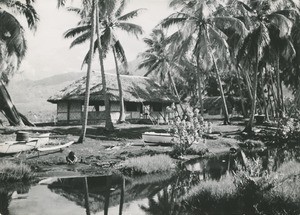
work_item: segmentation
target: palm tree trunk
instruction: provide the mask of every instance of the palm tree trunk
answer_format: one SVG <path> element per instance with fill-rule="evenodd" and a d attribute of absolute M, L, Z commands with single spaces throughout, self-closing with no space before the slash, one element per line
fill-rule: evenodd
<path fill-rule="evenodd" d="M 173 78 L 170 73 L 170 70 L 168 70 L 168 75 L 170 80 L 176 96 L 177 98 L 182 111 L 184 114 L 184 110 L 183 107 L 181 103 L 180 96 L 179 95 L 174 81 Z"/>
<path fill-rule="evenodd" d="M 85 201 L 86 215 L 90 215 L 91 214 L 90 212 L 89 197 L 89 191 L 87 177 L 84 177 L 84 181 L 85 195 Z"/>
<path fill-rule="evenodd" d="M 82 129 L 81 134 L 78 140 L 78 143 L 83 143 L 86 135 L 86 131 L 88 118 L 88 110 L 90 94 L 90 75 L 92 66 L 92 62 L 94 46 L 95 25 L 95 8 L 97 7 L 96 0 L 93 0 L 92 9 L 92 19 L 91 17 L 92 22 L 91 29 L 90 48 L 89 53 L 88 65 L 86 77 L 86 88 L 85 95 L 84 108 L 82 124 Z"/>
<path fill-rule="evenodd" d="M 6 88 L 3 82 L 0 79 L 0 110 L 7 119 L 10 125 L 15 126 L 24 126 L 24 124 L 19 114 L 19 113 L 14 105 Z"/>
<path fill-rule="evenodd" d="M 247 72 L 243 72 L 245 80 L 245 81 L 249 95 L 251 102 L 253 99 L 253 98 L 251 86 L 251 81 L 248 73 Z M 239 65 L 236 67 L 240 70 L 238 71 L 242 71 L 242 67 L 241 69 L 240 65 Z"/>
<path fill-rule="evenodd" d="M 247 115 L 245 108 L 244 101 L 243 97 L 244 99 L 243 94 L 242 87 L 240 82 L 240 78 L 241 78 L 239 73 L 239 69 L 240 68 L 236 67 L 236 70 L 238 81 L 239 92 L 241 101 L 242 110 L 244 118 L 247 116 Z"/>
<path fill-rule="evenodd" d="M 273 97 L 274 109 L 275 113 L 275 117 L 276 117 L 280 116 L 278 115 L 278 111 L 275 111 L 278 110 L 279 107 L 277 107 L 278 101 L 277 103 L 277 99 L 276 95 L 277 96 L 274 89 L 274 82 L 273 77 L 270 71 L 270 77 L 271 87 L 270 85 L 271 89 L 271 92 Z"/>
<path fill-rule="evenodd" d="M 219 74 L 219 70 L 217 66 L 214 58 L 211 53 L 212 60 L 213 58 L 213 62 L 215 69 L 216 73 L 219 86 L 220 90 L 220 94 L 222 99 L 224 111 L 224 125 L 230 124 L 230 121 L 228 111 L 226 100 L 225 98 L 223 89 L 221 79 Z"/>
<path fill-rule="evenodd" d="M 224 125 L 230 124 L 230 121 L 228 111 L 226 100 L 225 98 L 223 89 L 221 79 L 219 74 L 219 70 L 214 57 L 212 54 L 212 50 L 209 48 L 210 49 L 209 52 L 211 58 L 213 62 L 214 69 L 215 69 L 218 82 L 221 96 L 223 104 L 224 112 Z M 209 36 L 208 30 L 206 26 L 205 30 L 206 32 L 206 37 L 208 41 L 210 48 L 211 42 Z"/>
<path fill-rule="evenodd" d="M 271 115 L 273 119 L 275 116 L 273 105 L 273 103 L 271 99 L 272 94 L 270 88 L 270 84 L 267 85 L 268 89 L 268 102 L 270 106 L 271 110 Z"/>
<path fill-rule="evenodd" d="M 120 200 L 119 211 L 119 215 L 122 215 L 123 210 L 124 200 L 125 188 L 126 184 L 125 177 L 122 177 L 121 191 L 120 196 Z"/>
<path fill-rule="evenodd" d="M 284 104 L 284 99 L 283 92 L 282 81 L 280 81 L 280 88 L 281 98 L 282 110 L 282 114 L 284 118 L 286 112 L 286 108 Z"/>
<path fill-rule="evenodd" d="M 122 85 L 120 77 L 120 74 L 118 65 L 117 60 L 115 47 L 113 45 L 112 47 L 113 53 L 115 62 L 117 78 L 118 85 L 119 91 L 120 107 L 120 115 L 118 121 L 120 123 L 125 121 L 125 110 L 123 94 Z"/>
<path fill-rule="evenodd" d="M 275 65 L 276 65 L 275 67 L 277 83 L 276 87 L 277 91 L 277 97 L 278 101 L 277 99 L 278 107 L 278 114 L 281 119 L 283 116 L 283 109 L 282 109 L 283 107 L 281 103 L 280 85 L 281 84 L 280 79 L 279 62 L 279 54 L 277 51 L 276 56 L 276 60 Z"/>
<path fill-rule="evenodd" d="M 105 75 L 103 59 L 103 54 L 101 42 L 101 36 L 99 22 L 99 10 L 98 5 L 97 3 L 96 12 L 96 21 L 97 19 L 96 26 L 96 31 L 98 42 L 98 47 L 100 66 L 101 68 L 102 84 L 104 96 L 105 110 L 105 129 L 109 131 L 115 130 L 111 119 L 110 110 L 110 103 L 107 91 L 106 83 L 106 79 Z M 98 2 L 98 0 L 94 0 L 97 2 Z"/>
<path fill-rule="evenodd" d="M 244 130 L 244 131 L 248 132 L 252 132 L 252 130 L 254 122 L 255 113 L 256 109 L 257 92 L 258 76 L 258 71 L 259 67 L 258 63 L 258 57 L 259 53 L 258 52 L 259 48 L 257 46 L 256 54 L 256 58 L 254 74 L 253 87 L 253 97 L 251 107 L 251 113 L 249 121 L 246 126 Z"/>
<path fill-rule="evenodd" d="M 198 87 L 198 91 L 200 106 L 200 111 L 202 118 L 204 114 L 204 109 L 203 102 L 202 93 L 201 78 L 201 72 L 199 62 L 199 56 L 197 56 L 196 65 L 197 63 L 197 77 Z"/>

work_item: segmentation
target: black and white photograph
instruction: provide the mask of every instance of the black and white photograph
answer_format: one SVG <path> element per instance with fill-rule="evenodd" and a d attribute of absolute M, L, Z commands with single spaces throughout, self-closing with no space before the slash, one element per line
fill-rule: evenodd
<path fill-rule="evenodd" d="M 300 215 L 300 0 L 0 0 L 0 215 Z"/>

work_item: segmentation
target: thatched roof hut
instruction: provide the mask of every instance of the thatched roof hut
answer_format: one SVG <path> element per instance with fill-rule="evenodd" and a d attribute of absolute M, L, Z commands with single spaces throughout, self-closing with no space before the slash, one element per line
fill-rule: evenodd
<path fill-rule="evenodd" d="M 138 76 L 120 75 L 122 86 L 124 100 L 126 120 L 136 121 L 137 120 L 141 120 L 141 114 L 147 117 L 151 117 L 151 121 L 166 121 L 167 112 L 166 107 L 178 101 L 173 93 L 157 84 L 154 80 L 147 77 Z M 83 77 L 76 81 L 49 98 L 48 101 L 57 105 L 57 121 L 62 123 L 73 124 L 81 123 L 82 117 L 82 106 L 84 103 L 86 83 L 86 77 Z M 106 119 L 103 113 L 104 103 L 104 93 L 102 85 L 102 78 L 99 72 L 92 72 L 91 76 L 90 85 L 91 90 L 89 104 L 91 106 L 88 118 L 90 124 L 97 124 Z M 106 73 L 107 92 L 110 103 L 110 109 L 113 122 L 117 121 L 119 117 L 120 105 L 119 91 L 116 74 Z"/>
<path fill-rule="evenodd" d="M 124 101 L 133 102 L 150 102 L 171 103 L 177 101 L 176 97 L 171 93 L 168 90 L 164 89 L 152 79 L 145 77 L 140 76 L 120 75 L 123 91 L 124 97 Z M 74 101 L 84 101 L 86 80 L 86 77 L 82 77 L 82 78 L 76 81 L 49 98 L 48 101 L 52 103 L 56 103 L 63 100 Z M 90 81 L 91 90 L 90 101 L 99 101 L 104 100 L 104 96 L 102 86 L 102 80 L 100 72 L 91 72 L 91 83 Z M 119 101 L 119 95 L 117 79 L 115 74 L 106 73 L 106 78 L 109 100 L 112 101 Z"/>

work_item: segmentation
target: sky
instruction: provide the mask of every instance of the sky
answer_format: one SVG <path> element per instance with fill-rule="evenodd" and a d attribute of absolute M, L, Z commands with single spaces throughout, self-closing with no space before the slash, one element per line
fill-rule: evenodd
<path fill-rule="evenodd" d="M 65 31 L 77 25 L 79 17 L 63 8 L 57 9 L 57 0 L 39 0 L 35 2 L 35 7 L 40 17 L 40 21 L 36 32 L 34 34 L 26 28 L 26 36 L 28 44 L 28 49 L 27 54 L 20 68 L 21 73 L 15 78 L 20 79 L 30 79 L 35 80 L 45 78 L 56 74 L 72 72 L 79 72 L 86 71 L 86 67 L 81 68 L 82 61 L 89 47 L 88 43 L 69 49 L 72 39 L 64 39 L 63 35 Z M 145 46 L 142 39 L 148 36 L 153 28 L 164 18 L 168 16 L 172 11 L 168 6 L 169 0 L 129 0 L 124 12 L 134 10 L 140 8 L 145 8 L 138 17 L 132 20 L 133 23 L 143 26 L 144 34 L 138 39 L 132 35 L 121 33 L 118 35 L 120 40 L 124 47 L 127 58 L 129 62 L 135 60 L 138 54 L 145 50 Z M 114 64 L 112 54 L 110 54 L 105 61 L 105 69 L 110 69 L 114 68 Z M 93 68 L 98 71 L 99 67 L 95 60 Z"/>

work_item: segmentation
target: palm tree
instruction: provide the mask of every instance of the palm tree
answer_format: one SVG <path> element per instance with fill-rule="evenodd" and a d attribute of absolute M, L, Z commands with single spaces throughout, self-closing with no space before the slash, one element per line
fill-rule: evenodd
<path fill-rule="evenodd" d="M 96 25 L 96 13 L 97 1 L 95 0 L 93 0 L 92 6 L 91 23 L 91 28 L 90 47 L 89 52 L 88 65 L 86 77 L 86 87 L 84 105 L 84 112 L 82 125 L 82 129 L 81 134 L 78 140 L 78 143 L 83 143 L 86 135 L 86 132 L 88 116 L 88 111 L 90 92 L 90 75 L 92 67 L 92 63 L 94 46 L 94 40 Z"/>
<path fill-rule="evenodd" d="M 241 21 L 233 17 L 225 16 L 218 16 L 216 6 L 220 6 L 214 2 L 196 1 L 197 0 L 183 1 L 174 0 L 169 4 L 175 7 L 179 6 L 183 8 L 178 12 L 172 14 L 161 22 L 162 26 L 167 28 L 175 24 L 179 24 L 183 43 L 191 44 L 185 47 L 193 47 L 193 53 L 197 60 L 198 70 L 198 74 L 200 77 L 200 64 L 203 69 L 208 71 L 212 67 L 216 73 L 217 80 L 219 85 L 220 92 L 223 103 L 224 115 L 224 124 L 230 123 L 228 111 L 221 80 L 219 66 L 223 60 L 224 62 L 228 56 L 228 45 L 226 41 L 226 36 L 222 30 L 226 28 L 233 28 L 238 34 L 244 35 L 246 32 L 244 25 Z"/>
<path fill-rule="evenodd" d="M 78 143 L 83 143 L 86 133 L 87 122 L 90 91 L 90 75 L 92 64 L 93 53 L 98 49 L 101 69 L 102 77 L 102 83 L 104 95 L 105 111 L 106 121 L 105 128 L 108 130 L 114 130 L 113 125 L 111 120 L 109 100 L 108 99 L 104 69 L 103 60 L 103 51 L 101 45 L 101 41 L 99 44 L 95 44 L 95 40 L 94 38 L 96 35 L 99 42 L 100 35 L 98 23 L 99 17 L 99 9 L 100 5 L 98 0 L 94 0 L 92 1 L 88 0 L 84 0 L 80 3 L 82 3 L 82 8 L 71 8 L 70 10 L 74 11 L 80 14 L 82 21 L 79 23 L 83 26 L 77 27 L 86 31 L 84 34 L 77 38 L 71 43 L 71 47 L 76 44 L 80 44 L 89 39 L 90 39 L 90 48 L 84 60 L 84 61 L 88 66 L 86 80 L 86 89 L 84 109 L 84 115 L 82 127 L 82 132 L 79 138 Z M 58 0 L 58 7 L 65 6 L 66 0 Z"/>
<path fill-rule="evenodd" d="M 265 0 L 260 2 L 249 0 L 248 5 L 242 2 L 238 3 L 247 11 L 248 15 L 247 20 L 251 20 L 251 30 L 245 39 L 243 44 L 239 52 L 239 56 L 238 61 L 241 61 L 248 70 L 253 69 L 253 97 L 251 107 L 251 114 L 250 119 L 245 128 L 245 131 L 249 132 L 252 131 L 256 109 L 257 95 L 259 64 L 262 59 L 266 49 L 270 46 L 272 40 L 274 40 L 274 36 L 277 38 L 286 38 L 290 36 L 290 30 L 293 24 L 289 17 L 293 13 L 296 11 L 288 9 L 282 10 L 278 10 L 278 4 L 282 1 L 278 0 L 271 3 L 271 2 Z M 277 58 L 276 60 L 276 64 L 280 63 L 279 62 L 278 51 L 276 54 Z M 276 69 L 277 67 L 279 71 L 279 66 L 277 64 Z M 279 91 L 278 96 L 279 98 Z"/>
<path fill-rule="evenodd" d="M 11 125 L 23 125 L 25 124 L 30 126 L 34 125 L 28 121 L 25 116 L 19 113 L 16 108 L 13 104 L 7 90 L 6 89 L 5 84 L 8 84 L 9 80 L 15 73 L 19 68 L 20 64 L 24 57 L 26 53 L 27 47 L 25 37 L 24 30 L 22 26 L 18 20 L 9 12 L 1 8 L 2 5 L 7 9 L 25 16 L 27 20 L 28 27 L 34 30 L 38 21 L 38 17 L 36 12 L 32 5 L 32 0 L 27 0 L 25 4 L 20 1 L 8 1 L 0 0 L 0 17 L 1 22 L 0 27 L 0 93 L 0 97 L 1 111 L 8 120 Z"/>
<path fill-rule="evenodd" d="M 117 31 L 120 30 L 124 31 L 137 37 L 143 33 L 142 28 L 138 25 L 128 22 L 128 20 L 137 16 L 141 10 L 141 9 L 134 10 L 125 14 L 123 14 L 127 0 L 113 1 L 107 1 L 101 0 L 99 8 L 99 14 L 98 24 L 100 25 L 101 33 L 100 39 L 98 38 L 95 42 L 95 47 L 99 45 L 98 41 L 101 41 L 100 45 L 101 45 L 103 51 L 102 55 L 105 57 L 109 48 L 111 48 L 113 53 L 116 67 L 116 71 L 119 90 L 120 100 L 120 116 L 118 121 L 121 122 L 125 121 L 125 112 L 123 94 L 122 89 L 122 85 L 120 77 L 120 71 L 118 65 L 118 59 L 122 62 L 126 70 L 127 67 L 127 61 L 124 49 L 120 41 L 117 37 Z M 77 36 L 71 45 L 72 46 L 80 44 L 85 41 L 90 37 L 89 22 L 88 22 L 83 25 L 80 25 L 67 31 L 65 34 L 65 38 L 73 37 Z"/>
<path fill-rule="evenodd" d="M 174 74 L 174 70 L 182 70 L 181 66 L 176 62 L 174 55 L 171 55 L 169 50 L 168 50 L 170 42 L 173 38 L 166 38 L 166 37 L 162 29 L 154 29 L 150 35 L 150 38 L 145 38 L 144 41 L 148 47 L 148 49 L 139 55 L 143 60 L 138 67 L 139 69 L 143 68 L 147 68 L 147 73 L 143 76 L 147 76 L 152 73 L 159 77 L 161 84 L 162 84 L 167 76 L 170 81 L 176 96 L 177 96 L 179 103 L 180 101 L 180 97 L 179 95 L 173 78 Z M 183 112 L 183 109 L 181 102 L 180 104 L 181 108 Z"/>

